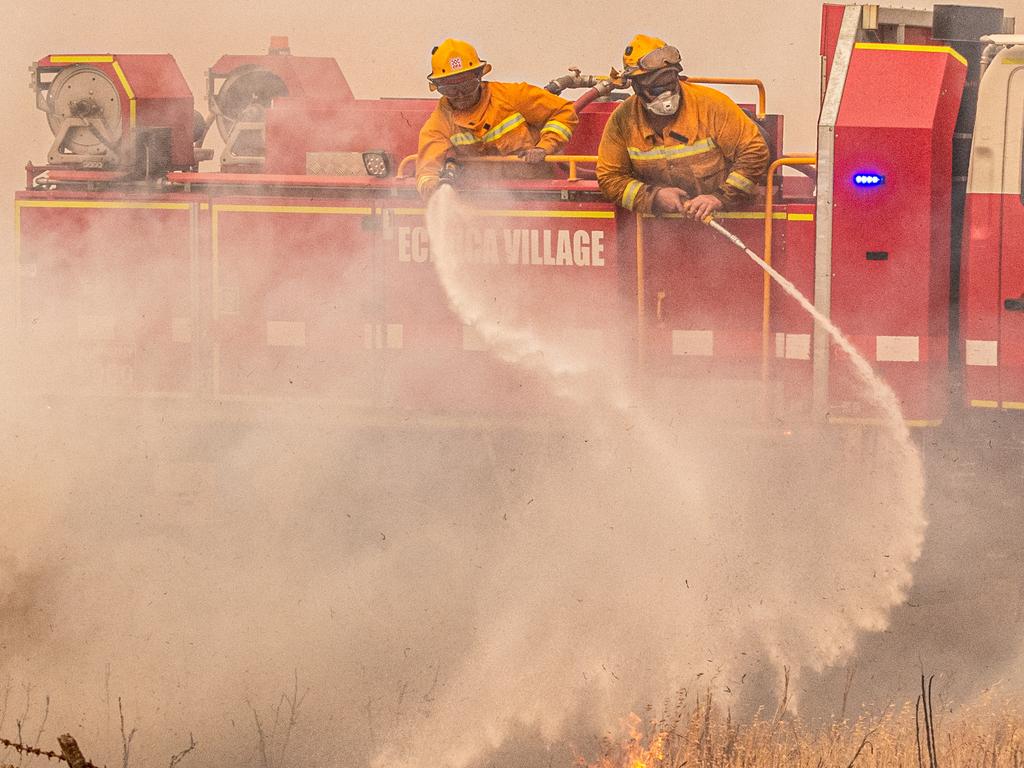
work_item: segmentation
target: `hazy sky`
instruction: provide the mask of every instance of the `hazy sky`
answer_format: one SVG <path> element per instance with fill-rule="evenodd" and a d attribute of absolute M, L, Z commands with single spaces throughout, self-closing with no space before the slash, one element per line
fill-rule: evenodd
<path fill-rule="evenodd" d="M 1 0 L 6 37 L 0 87 L 7 110 L 0 132 L 4 149 L 0 177 L 8 190 L 23 184 L 25 161 L 43 162 L 52 137 L 43 114 L 34 108 L 27 68 L 31 62 L 51 53 L 173 53 L 193 90 L 198 108 L 205 113 L 204 72 L 223 53 L 261 53 L 272 34 L 289 35 L 293 53 L 336 57 L 358 97 L 424 96 L 430 48 L 448 36 L 470 39 L 494 66 L 492 78 L 544 83 L 573 64 L 600 74 L 619 62 L 624 43 L 637 31 L 659 35 L 681 48 L 686 73 L 762 78 L 768 88 L 768 110 L 786 115 L 786 151 L 813 151 L 819 84 L 819 27 L 821 3 L 816 0 L 721 0 L 715 3 L 667 1 L 656 4 L 634 4 L 597 0 L 584 4 L 529 0 L 507 3 L 454 0 L 443 3 L 410 3 L 405 0 L 379 0 L 373 3 L 316 3 L 279 0 L 213 2 L 146 0 L 103 2 L 97 0 L 16 2 Z M 1024 1 L 1006 3 L 1007 14 L 1024 17 Z M 12 205 L 3 205 L 3 216 L 10 221 Z M 742 88 L 731 95 L 749 98 Z"/>

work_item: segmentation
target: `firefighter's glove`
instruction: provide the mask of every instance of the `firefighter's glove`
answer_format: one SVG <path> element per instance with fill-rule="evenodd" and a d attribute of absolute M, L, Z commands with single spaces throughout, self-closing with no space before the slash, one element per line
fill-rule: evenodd
<path fill-rule="evenodd" d="M 722 201 L 714 195 L 704 194 L 686 201 L 682 207 L 682 212 L 688 217 L 700 221 L 704 220 L 723 207 Z"/>
<path fill-rule="evenodd" d="M 525 162 L 534 164 L 543 162 L 549 151 L 541 147 L 532 147 L 532 148 L 521 150 L 517 153 Z"/>
<path fill-rule="evenodd" d="M 654 197 L 653 204 L 653 210 L 656 214 L 679 213 L 683 213 L 685 204 L 689 199 L 685 191 L 676 187 L 664 187 L 657 190 Z"/>

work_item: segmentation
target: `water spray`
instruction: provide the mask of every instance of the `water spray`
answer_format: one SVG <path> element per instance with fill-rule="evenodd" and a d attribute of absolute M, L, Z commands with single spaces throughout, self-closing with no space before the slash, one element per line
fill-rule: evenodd
<path fill-rule="evenodd" d="M 447 675 L 445 687 L 426 720 L 411 722 L 388 738 L 371 761 L 375 768 L 469 767 L 490 756 L 511 754 L 521 735 L 536 732 L 549 746 L 571 738 L 578 727 L 607 728 L 624 707 L 656 699 L 695 672 L 741 683 L 748 671 L 763 671 L 765 679 L 789 669 L 821 670 L 848 658 L 861 634 L 888 627 L 889 611 L 905 600 L 924 533 L 920 462 L 893 397 L 892 411 L 868 362 L 859 370 L 886 416 L 879 458 L 850 455 L 832 430 L 808 430 L 806 442 L 785 440 L 777 457 L 767 453 L 781 444 L 771 429 L 761 436 L 723 429 L 714 400 L 692 409 L 665 408 L 629 377 L 634 362 L 573 345 L 535 314 L 514 312 L 517 302 L 531 300 L 529 280 L 516 271 L 480 270 L 460 257 L 458 231 L 476 215 L 452 187 L 443 184 L 428 202 L 426 218 L 437 278 L 459 320 L 473 328 L 497 360 L 543 377 L 558 439 L 524 440 L 528 458 L 493 467 L 501 477 L 513 470 L 517 479 L 504 487 L 511 520 L 478 592 L 479 614 L 487 616 Z M 800 300 L 797 290 L 723 226 L 706 221 Z M 664 609 L 652 613 L 636 595 L 652 595 Z M 736 701 L 749 701 L 757 690 L 736 688 Z M 805 299 L 800 304 L 828 328 L 829 324 Z"/>
<path fill-rule="evenodd" d="M 882 407 L 901 441 L 905 442 L 909 440 L 909 435 L 897 397 L 893 391 L 876 373 L 870 364 L 829 319 L 824 315 L 786 278 L 752 250 L 737 236 L 708 215 L 703 222 L 743 251 L 809 313 L 821 327 L 825 329 L 836 344 L 849 356 L 858 375 L 869 388 L 878 404 Z"/>
<path fill-rule="evenodd" d="M 728 240 L 745 253 L 777 282 L 810 313 L 814 316 L 815 319 L 828 329 L 831 325 L 828 320 L 785 278 L 766 261 L 749 248 L 740 238 L 715 220 L 710 214 L 701 221 Z M 839 341 L 841 334 L 835 333 L 830 328 L 830 334 Z"/>

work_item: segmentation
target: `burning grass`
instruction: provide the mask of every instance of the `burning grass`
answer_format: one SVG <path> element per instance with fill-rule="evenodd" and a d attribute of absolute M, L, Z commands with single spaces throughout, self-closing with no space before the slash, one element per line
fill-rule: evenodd
<path fill-rule="evenodd" d="M 975 767 L 996 768 L 1024 766 L 1024 715 L 1013 705 L 980 704 L 967 708 L 947 707 L 934 715 L 934 722 L 926 726 L 921 705 L 889 706 L 879 713 L 864 713 L 854 719 L 835 720 L 816 727 L 780 711 L 769 717 L 762 709 L 747 723 L 737 723 L 708 696 L 677 708 L 672 717 L 644 719 L 632 714 L 625 725 L 629 736 L 620 744 L 606 738 L 602 743 L 603 753 L 595 763 L 580 757 L 580 768 L 718 768 L 828 768 L 833 767 L 920 768 Z M 929 738 L 933 738 L 934 746 L 929 750 Z"/>

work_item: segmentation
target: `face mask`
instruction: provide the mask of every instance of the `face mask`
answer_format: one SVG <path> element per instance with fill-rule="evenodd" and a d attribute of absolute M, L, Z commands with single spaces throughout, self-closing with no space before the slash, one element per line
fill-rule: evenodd
<path fill-rule="evenodd" d="M 678 90 L 673 91 L 666 91 L 660 94 L 650 101 L 644 101 L 644 107 L 651 113 L 658 116 L 669 116 L 673 115 L 679 110 L 681 94 Z"/>

